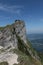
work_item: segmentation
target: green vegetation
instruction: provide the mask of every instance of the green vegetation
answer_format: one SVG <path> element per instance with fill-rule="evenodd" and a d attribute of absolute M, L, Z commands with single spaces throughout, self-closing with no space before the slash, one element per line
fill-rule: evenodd
<path fill-rule="evenodd" d="M 31 43 L 27 38 L 27 43 L 29 46 L 29 50 L 31 50 L 33 54 L 33 56 L 37 55 L 38 57 L 39 55 L 35 48 L 33 48 Z M 36 58 L 39 59 L 40 61 L 40 58 Z"/>
<path fill-rule="evenodd" d="M 35 49 L 33 49 L 33 48 L 30 41 L 27 40 L 27 43 L 24 43 L 24 41 L 20 39 L 20 37 L 16 35 L 18 40 L 18 49 L 27 55 L 31 55 L 30 56 L 32 55 L 36 57 L 38 55 Z M 36 58 L 39 59 L 39 57 Z"/>
<path fill-rule="evenodd" d="M 7 28 L 11 29 L 13 27 L 10 25 L 6 25 L 8 26 L 0 27 L 0 31 L 5 30 L 3 29 Z"/>
<path fill-rule="evenodd" d="M 43 65 L 43 53 L 39 52 L 41 53 L 38 52 L 39 55 L 41 59 L 42 65 Z"/>
<path fill-rule="evenodd" d="M 0 65 L 8 65 L 8 63 L 6 62 L 1 62 Z"/>
<path fill-rule="evenodd" d="M 2 31 L 4 28 L 5 27 L 0 27 L 0 31 Z"/>
<path fill-rule="evenodd" d="M 10 25 L 5 26 L 8 28 L 9 28 L 13 27 Z"/>
<path fill-rule="evenodd" d="M 13 64 L 16 65 L 41 65 L 41 61 L 35 59 L 31 57 L 31 56 L 28 50 L 27 49 L 31 50 L 33 52 L 34 56 L 36 52 L 34 50 L 31 45 L 26 44 L 25 46 L 25 43 L 19 38 L 21 37 L 17 36 L 18 42 L 18 51 L 17 49 L 13 49 L 13 52 L 17 54 L 18 54 L 19 58 L 18 56 L 18 61 L 21 63 L 17 64 Z M 30 46 L 31 46 L 31 47 L 30 48 Z"/>
<path fill-rule="evenodd" d="M 28 51 L 27 52 L 27 48 L 23 40 L 21 40 L 19 36 L 17 36 L 18 42 L 18 49 L 24 53 L 28 55 L 30 55 Z"/>
<path fill-rule="evenodd" d="M 0 53 L 5 52 L 5 50 L 4 49 L 0 49 Z"/>
<path fill-rule="evenodd" d="M 18 48 L 18 50 L 16 49 L 12 49 L 14 53 L 16 53 L 18 56 L 18 60 L 19 64 L 13 64 L 16 65 L 40 65 L 40 63 L 41 62 L 37 61 L 30 56 L 25 54 L 26 53 L 21 52 Z"/>

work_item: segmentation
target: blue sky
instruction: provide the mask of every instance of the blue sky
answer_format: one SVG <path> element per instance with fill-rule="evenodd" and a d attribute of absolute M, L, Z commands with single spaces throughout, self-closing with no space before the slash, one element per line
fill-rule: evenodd
<path fill-rule="evenodd" d="M 0 26 L 5 26 L 3 25 L 11 24 L 17 19 L 24 20 L 26 25 L 27 33 L 30 33 L 28 34 L 33 33 L 43 33 L 43 0 L 0 0 Z"/>

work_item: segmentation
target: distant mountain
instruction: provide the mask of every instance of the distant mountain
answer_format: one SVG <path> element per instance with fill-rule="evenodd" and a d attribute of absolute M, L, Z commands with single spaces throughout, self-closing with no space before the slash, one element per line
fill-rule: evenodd
<path fill-rule="evenodd" d="M 0 46 L 1 48 L 0 48 L 0 65 L 8 65 L 9 64 L 9 65 L 42 65 L 40 56 L 37 51 L 32 46 L 30 41 L 28 39 L 26 34 L 25 24 L 24 21 L 18 20 L 15 21 L 16 22 L 10 25 L 8 25 L 6 27 L 0 27 Z M 2 46 L 2 47 L 1 47 Z"/>

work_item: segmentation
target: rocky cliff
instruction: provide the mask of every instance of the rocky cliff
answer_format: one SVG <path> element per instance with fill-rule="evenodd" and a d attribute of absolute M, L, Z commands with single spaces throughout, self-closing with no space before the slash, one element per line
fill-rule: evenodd
<path fill-rule="evenodd" d="M 15 23 L 11 24 L 13 25 L 8 25 L 4 27 L 0 27 L 0 46 L 2 46 L 4 50 L 4 55 L 2 54 L 0 55 L 1 57 L 0 58 L 1 60 L 0 61 L 3 61 L 4 58 L 7 62 L 6 57 L 7 56 L 9 55 L 9 50 L 11 53 L 12 48 L 14 52 L 15 48 L 17 50 L 18 49 L 20 51 L 15 51 L 17 54 L 17 52 L 21 52 L 22 55 L 22 53 L 29 57 L 34 58 L 32 59 L 36 60 L 36 63 L 33 63 L 33 64 L 30 62 L 31 64 L 32 65 L 34 64 L 35 65 L 41 65 L 41 61 L 40 58 L 35 50 L 33 49 L 31 44 L 30 41 L 28 41 L 26 34 L 26 30 L 24 21 L 18 20 L 16 20 Z M 4 57 L 2 60 L 3 55 Z M 24 56 L 24 58 L 25 58 L 25 57 Z M 20 65 L 21 65 L 21 64 L 20 63 Z M 24 63 L 24 65 L 25 65 L 25 64 Z M 34 62 L 35 62 L 35 61 L 34 61 Z"/>
<path fill-rule="evenodd" d="M 26 43 L 26 36 L 25 23 L 22 21 L 19 20 L 15 21 L 15 23 L 11 25 L 7 25 L 6 28 L 5 26 L 3 30 L 0 30 L 0 45 L 4 47 L 8 46 L 12 46 L 17 47 L 17 41 L 18 43 L 17 39 L 16 34 Z"/>

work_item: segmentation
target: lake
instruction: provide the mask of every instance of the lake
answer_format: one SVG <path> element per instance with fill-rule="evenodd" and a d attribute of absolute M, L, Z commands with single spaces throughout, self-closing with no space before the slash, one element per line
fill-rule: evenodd
<path fill-rule="evenodd" d="M 34 48 L 38 51 L 43 52 L 43 34 L 28 34 L 27 36 L 30 41 L 31 41 L 33 48 Z"/>

